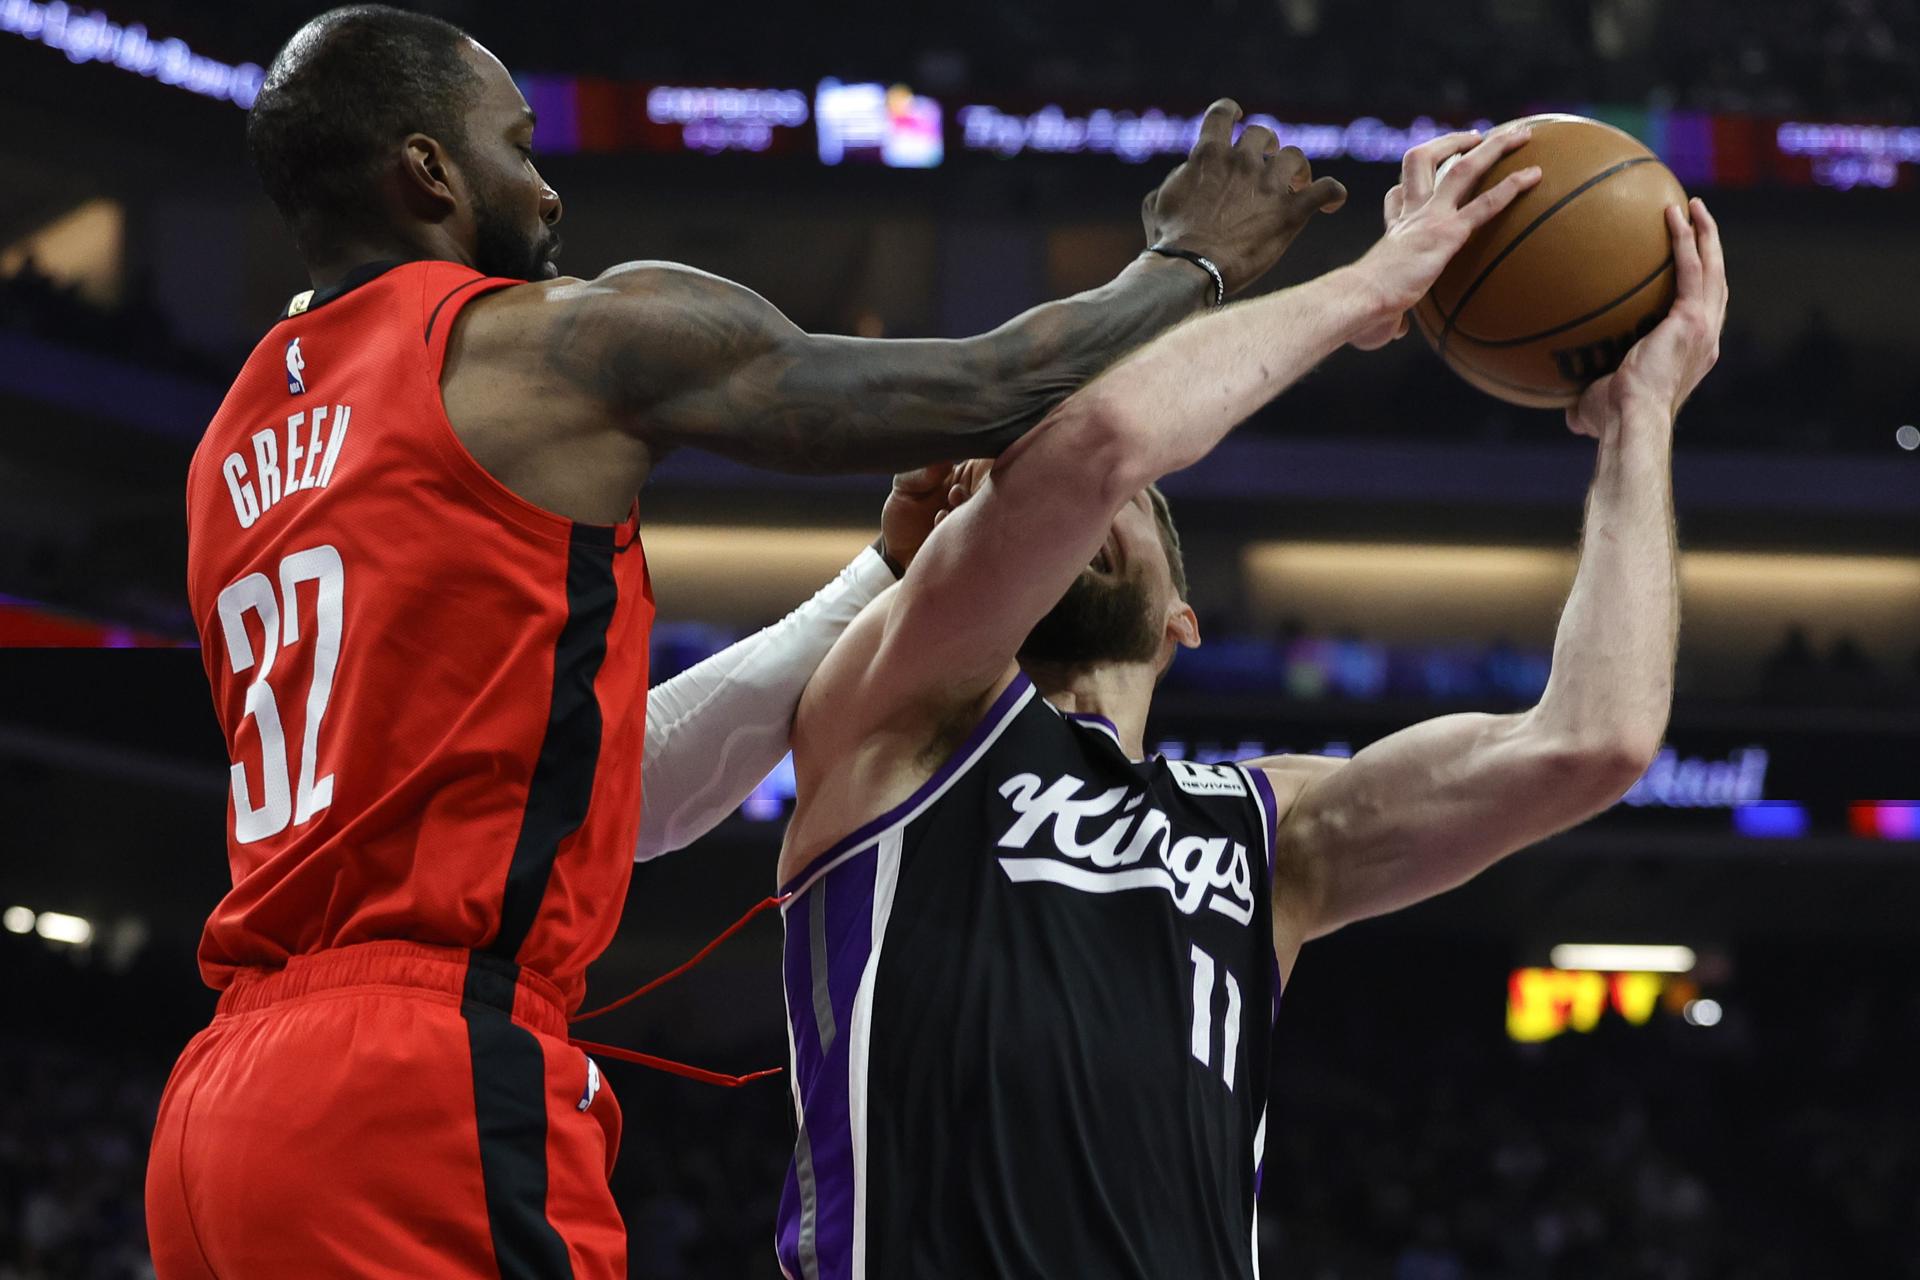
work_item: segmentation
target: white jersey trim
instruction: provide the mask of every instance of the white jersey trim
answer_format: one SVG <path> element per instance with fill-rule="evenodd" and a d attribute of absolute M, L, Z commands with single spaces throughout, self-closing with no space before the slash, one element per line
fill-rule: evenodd
<path fill-rule="evenodd" d="M 868 1094 L 873 994 L 887 926 L 897 887 L 904 836 L 901 824 L 894 826 L 878 840 L 871 928 L 872 946 L 854 999 L 849 1046 L 849 1125 L 853 1165 L 853 1226 L 851 1280 L 866 1280 L 866 1249 L 868 1137 Z"/>
<path fill-rule="evenodd" d="M 866 851 L 891 835 L 901 831 L 942 798 L 979 760 L 994 744 L 1035 695 L 1034 687 L 1029 683 L 1019 696 L 1005 709 L 999 720 L 964 759 L 955 763 L 939 786 L 919 799 L 911 808 L 898 812 L 884 828 L 811 869 L 785 893 L 786 899 L 781 908 L 783 914 L 823 877 L 850 859 Z"/>
<path fill-rule="evenodd" d="M 1257 1187 L 1250 1208 L 1250 1216 L 1252 1224 L 1251 1261 L 1254 1280 L 1260 1280 L 1259 1231 L 1259 1197 Z M 1268 1110 L 1263 1106 L 1253 1141 L 1253 1163 L 1257 1175 L 1263 1162 Z"/>

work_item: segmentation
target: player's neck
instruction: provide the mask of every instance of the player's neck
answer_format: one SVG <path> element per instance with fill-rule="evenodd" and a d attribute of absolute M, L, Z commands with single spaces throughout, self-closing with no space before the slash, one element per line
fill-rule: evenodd
<path fill-rule="evenodd" d="M 336 284 L 359 268 L 377 262 L 446 261 L 472 265 L 469 254 L 451 237 L 436 227 L 424 229 L 419 236 L 396 235 L 391 237 L 357 238 L 334 245 L 323 255 L 308 259 L 307 268 L 314 289 L 323 289 Z"/>
<path fill-rule="evenodd" d="M 1069 714 L 1101 716 L 1112 724 L 1125 751 L 1134 759 L 1144 758 L 1144 730 L 1158 673 L 1150 663 L 1103 664 L 1089 667 L 1069 667 L 1042 663 L 1023 664 L 1038 691 L 1058 709 Z"/>

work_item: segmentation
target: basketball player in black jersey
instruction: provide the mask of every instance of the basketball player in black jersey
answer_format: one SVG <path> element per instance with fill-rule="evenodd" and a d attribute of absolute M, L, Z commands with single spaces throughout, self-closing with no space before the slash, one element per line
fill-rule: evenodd
<path fill-rule="evenodd" d="M 1401 907 L 1460 883 L 1509 853 L 1589 817 L 1618 799 L 1654 756 L 1668 715 L 1677 621 L 1669 446 L 1677 408 L 1713 363 L 1727 295 L 1718 234 L 1703 205 L 1667 211 L 1679 283 L 1673 312 L 1567 414 L 1571 429 L 1599 440 L 1583 550 L 1542 700 L 1519 715 L 1448 715 L 1393 734 L 1347 760 L 1283 756 L 1212 766 L 1142 756 L 1152 689 L 1177 648 L 1199 644 L 1171 519 L 1151 482 L 1204 456 L 1233 426 L 1342 344 L 1382 346 L 1468 235 L 1536 177 L 1530 169 L 1471 199 L 1477 178 L 1526 134 L 1446 136 L 1407 154 L 1383 239 L 1350 268 L 1197 319 L 1152 342 L 1077 393 L 999 460 L 962 469 L 966 500 L 938 527 L 903 582 L 869 606 L 839 641 L 804 694 L 793 733 L 800 801 L 784 846 L 785 975 L 799 1131 L 776 1230 L 780 1263 L 793 1280 L 871 1277 L 1245 1278 L 1257 1275 L 1255 1199 L 1264 1128 L 1271 1015 L 1302 943 L 1350 921 Z"/>

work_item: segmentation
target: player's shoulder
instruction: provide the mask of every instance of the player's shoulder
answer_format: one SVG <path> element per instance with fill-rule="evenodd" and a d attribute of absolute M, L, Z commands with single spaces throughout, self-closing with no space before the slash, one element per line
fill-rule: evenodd
<path fill-rule="evenodd" d="M 623 401 L 642 400 L 677 389 L 692 374 L 711 368 L 715 354 L 766 341 L 778 312 L 752 290 L 697 268 L 666 261 L 637 261 L 618 264 L 591 278 L 565 276 L 520 284 L 474 300 L 461 323 L 474 332 L 469 342 L 506 357 L 516 352 L 537 358 L 572 381 L 615 394 Z"/>
<path fill-rule="evenodd" d="M 520 304 L 541 306 L 556 311 L 617 307 L 673 306 L 701 300 L 734 296 L 759 298 L 752 290 L 726 278 L 686 264 L 662 260 L 637 260 L 617 264 L 590 278 L 562 276 L 549 280 L 531 282 L 514 291 Z"/>
<path fill-rule="evenodd" d="M 1273 792 L 1276 822 L 1284 818 L 1305 789 L 1314 782 L 1336 772 L 1348 763 L 1347 757 L 1301 754 L 1277 754 L 1240 761 L 1239 766 L 1251 773 L 1258 772 Z"/>

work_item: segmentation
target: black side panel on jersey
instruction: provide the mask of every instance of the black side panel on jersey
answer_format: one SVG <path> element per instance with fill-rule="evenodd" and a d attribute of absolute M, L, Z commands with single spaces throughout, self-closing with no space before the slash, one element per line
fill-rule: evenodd
<path fill-rule="evenodd" d="M 567 565 L 568 616 L 556 641 L 549 715 L 503 891 L 499 929 L 488 951 L 471 954 L 462 1012 L 467 1022 L 484 1189 L 495 1252 L 503 1277 L 563 1278 L 572 1276 L 568 1253 L 546 1214 L 547 1171 L 544 1057 L 536 1036 L 511 1020 L 518 952 L 530 932 L 550 880 L 560 844 L 584 823 L 591 799 L 603 721 L 595 689 L 618 596 L 613 569 L 614 529 L 576 524 Z"/>
<path fill-rule="evenodd" d="M 595 690 L 618 597 L 614 568 L 615 530 L 610 527 L 575 524 L 567 566 L 568 616 L 556 643 L 549 717 L 533 775 L 503 894 L 500 928 L 489 951 L 513 959 L 530 931 L 549 882 L 560 843 L 585 821 L 592 794 L 603 721 Z"/>

